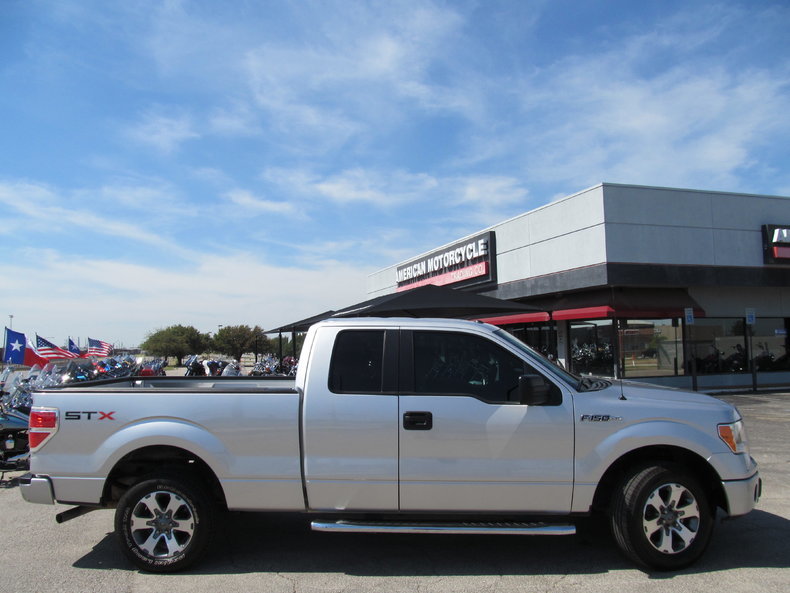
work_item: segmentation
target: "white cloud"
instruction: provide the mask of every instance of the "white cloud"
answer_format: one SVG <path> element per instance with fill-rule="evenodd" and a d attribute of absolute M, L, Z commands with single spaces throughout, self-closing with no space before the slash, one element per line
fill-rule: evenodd
<path fill-rule="evenodd" d="M 292 203 L 267 200 L 257 197 L 249 191 L 239 189 L 235 189 L 224 194 L 223 197 L 242 209 L 239 213 L 242 215 L 251 214 L 276 214 L 291 217 L 302 217 L 303 213 Z"/>
<path fill-rule="evenodd" d="M 412 174 L 402 171 L 387 172 L 355 168 L 333 175 L 313 184 L 312 188 L 320 195 L 338 204 L 348 204 L 358 202 L 368 203 L 383 207 L 415 201 L 425 197 L 437 187 L 437 180 L 428 174 Z"/>
<path fill-rule="evenodd" d="M 245 68 L 252 93 L 258 106 L 269 115 L 270 124 L 294 141 L 304 141 L 303 148 L 318 152 L 343 145 L 353 138 L 363 143 L 369 141 L 370 134 L 378 135 L 406 121 L 413 109 L 431 111 L 469 109 L 470 99 L 446 86 L 436 85 L 431 69 L 447 59 L 450 43 L 460 32 L 464 20 L 451 8 L 425 3 L 394 3 L 379 5 L 373 9 L 356 4 L 352 10 L 341 4 L 330 14 L 323 13 L 324 22 L 316 24 L 308 42 L 267 41 L 245 53 Z"/>
<path fill-rule="evenodd" d="M 683 12 L 656 24 L 653 30 L 631 32 L 620 39 L 610 38 L 604 50 L 566 56 L 517 81 L 515 88 L 521 109 L 489 133 L 479 127 L 464 159 L 457 160 L 477 167 L 490 162 L 520 165 L 524 183 L 573 189 L 604 181 L 754 191 L 743 172 L 756 165 L 755 157 L 765 145 L 776 143 L 787 134 L 790 122 L 785 114 L 790 112 L 790 67 L 766 64 L 741 65 L 740 56 L 750 41 L 735 47 L 726 43 L 736 31 L 722 32 L 740 22 L 730 9 Z"/>
<path fill-rule="evenodd" d="M 111 211 L 138 212 L 146 216 L 155 216 L 160 219 L 163 215 L 183 215 L 189 211 L 180 195 L 180 190 L 165 183 L 137 184 L 134 179 L 122 180 L 111 183 L 107 183 L 98 188 L 89 188 L 73 191 L 72 195 L 80 199 L 81 203 L 88 207 L 92 207 L 100 211 Z"/>
<path fill-rule="evenodd" d="M 230 176 L 221 169 L 214 167 L 199 167 L 191 170 L 190 175 L 194 178 L 215 186 L 225 186 L 232 185 L 232 180 Z"/>
<path fill-rule="evenodd" d="M 73 232 L 77 229 L 111 238 L 123 238 L 141 244 L 148 245 L 181 257 L 190 258 L 194 256 L 194 252 L 179 245 L 139 224 L 128 222 L 128 218 L 113 216 L 114 209 L 108 209 L 108 215 L 104 216 L 99 213 L 103 211 L 96 203 L 93 208 L 82 208 L 71 205 L 68 198 L 43 185 L 26 182 L 15 183 L 0 183 L 0 203 L 4 204 L 20 216 L 20 227 L 46 235 L 60 235 Z M 102 251 L 102 244 L 100 240 L 95 240 L 95 251 Z"/>
<path fill-rule="evenodd" d="M 2 268 L 2 281 L 15 283 L 14 293 L 25 296 L 9 303 L 9 310 L 14 312 L 15 328 L 30 335 L 35 331 L 55 337 L 56 342 L 64 341 L 67 336 L 88 336 L 131 346 L 138 344 L 148 332 L 177 323 L 193 325 L 202 331 L 214 331 L 217 325 L 248 324 L 271 328 L 314 315 L 328 308 L 339 308 L 364 300 L 365 277 L 372 270 L 329 260 L 315 259 L 311 267 L 291 268 L 268 264 L 247 253 L 235 253 L 227 255 L 205 254 L 196 266 L 160 267 L 153 262 L 126 263 L 94 257 L 64 257 L 52 250 L 28 250 L 24 255 L 36 264 L 36 274 L 31 274 L 29 265 L 12 263 Z M 46 327 L 42 327 L 42 310 L 54 313 L 46 318 Z"/>
<path fill-rule="evenodd" d="M 215 108 L 209 119 L 209 126 L 212 132 L 225 136 L 246 137 L 253 137 L 263 134 L 263 129 L 258 120 L 258 115 L 254 112 L 250 106 L 242 102 L 237 102 L 232 105 L 227 107 L 219 107 Z"/>
<path fill-rule="evenodd" d="M 175 152 L 183 142 L 201 137 L 195 130 L 190 116 L 184 113 L 165 114 L 161 113 L 161 109 L 157 108 L 143 114 L 140 121 L 126 129 L 126 136 L 135 142 L 153 147 L 161 153 L 168 154 Z"/>
<path fill-rule="evenodd" d="M 423 217 L 430 217 L 437 222 L 466 220 L 483 227 L 528 209 L 528 192 L 521 180 L 510 176 L 482 175 L 440 176 L 396 170 L 353 168 L 323 177 L 308 170 L 269 169 L 263 174 L 264 179 L 276 185 L 280 190 L 308 201 L 324 200 L 338 206 L 357 207 L 365 204 L 386 212 L 403 212 L 402 208 L 417 208 Z M 404 223 L 396 219 L 388 222 L 392 228 Z"/>

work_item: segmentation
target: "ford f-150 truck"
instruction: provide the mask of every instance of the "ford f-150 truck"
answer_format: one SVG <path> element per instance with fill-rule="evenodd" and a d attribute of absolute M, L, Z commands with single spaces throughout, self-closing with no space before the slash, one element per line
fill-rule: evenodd
<path fill-rule="evenodd" d="M 205 553 L 222 510 L 309 512 L 315 530 L 405 533 L 571 534 L 588 516 L 604 517 L 624 554 L 645 568 L 671 570 L 688 565 L 702 554 L 712 534 L 717 508 L 734 517 L 753 509 L 762 490 L 756 462 L 750 457 L 742 420 L 735 407 L 705 395 L 607 379 L 574 376 L 542 357 L 503 330 L 483 323 L 440 319 L 363 319 L 328 320 L 312 327 L 306 337 L 296 379 L 140 377 L 81 384 L 36 392 L 30 419 L 31 472 L 20 479 L 22 496 L 29 502 L 78 505 L 59 514 L 59 522 L 96 508 L 115 507 L 115 535 L 128 559 L 145 570 L 165 572 L 185 568 Z"/>

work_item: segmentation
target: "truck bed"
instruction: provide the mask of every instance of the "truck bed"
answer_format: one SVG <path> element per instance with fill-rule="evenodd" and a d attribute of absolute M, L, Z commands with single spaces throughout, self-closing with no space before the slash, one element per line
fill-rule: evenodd
<path fill-rule="evenodd" d="M 304 509 L 300 457 L 299 432 L 300 394 L 292 378 L 230 377 L 128 377 L 76 384 L 33 392 L 33 405 L 58 410 L 60 425 L 50 444 L 46 445 L 47 455 L 37 456 L 35 470 L 50 476 L 57 501 L 96 505 L 103 495 L 105 482 L 112 468 L 140 454 L 156 460 L 175 450 L 205 462 L 221 484 L 229 509 L 257 509 L 265 501 L 276 509 Z"/>

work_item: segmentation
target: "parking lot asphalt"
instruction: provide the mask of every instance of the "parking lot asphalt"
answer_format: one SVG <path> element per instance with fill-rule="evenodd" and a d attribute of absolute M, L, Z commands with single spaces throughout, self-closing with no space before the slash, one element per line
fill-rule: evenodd
<path fill-rule="evenodd" d="M 649 573 L 638 569 L 621 557 L 614 545 L 605 539 L 591 543 L 577 536 L 563 537 L 338 534 L 311 532 L 306 516 L 229 512 L 209 554 L 192 572 L 170 575 L 154 575 L 137 571 L 121 555 L 113 538 L 113 510 L 100 510 L 58 526 L 53 516 L 68 507 L 24 503 L 13 480 L 21 473 L 7 473 L 0 483 L 0 528 L 1 554 L 0 593 L 20 593 L 49 591 L 83 593 L 99 592 L 138 593 L 166 590 L 170 593 L 279 592 L 403 592 L 417 593 L 549 591 L 562 592 L 660 591 L 674 593 L 705 591 L 786 593 L 790 585 L 790 393 L 761 393 L 718 396 L 738 406 L 746 422 L 753 456 L 757 459 L 764 484 L 763 496 L 755 511 L 742 518 L 720 521 L 707 552 L 694 566 L 676 573 Z"/>

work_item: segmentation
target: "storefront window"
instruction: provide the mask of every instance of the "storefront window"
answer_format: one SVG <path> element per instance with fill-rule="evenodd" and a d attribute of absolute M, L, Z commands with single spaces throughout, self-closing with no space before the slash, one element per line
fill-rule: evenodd
<path fill-rule="evenodd" d="M 683 353 L 682 332 L 679 319 L 628 320 L 620 320 L 618 332 L 622 370 L 625 377 L 675 376 L 683 373 Z"/>
<path fill-rule="evenodd" d="M 785 370 L 790 370 L 790 360 L 788 360 L 788 333 L 786 320 L 782 318 L 761 318 L 752 327 L 752 339 L 753 355 L 757 371 L 761 372 Z"/>
<path fill-rule="evenodd" d="M 707 318 L 696 319 L 693 325 L 687 326 L 691 348 L 691 353 L 695 360 L 697 374 L 704 374 L 745 372 L 749 370 L 745 340 L 745 320 L 741 318 Z"/>
<path fill-rule="evenodd" d="M 606 376 L 614 376 L 613 331 L 612 320 L 571 321 L 570 325 L 570 348 L 571 352 L 570 367 L 571 372 L 578 374 L 588 374 Z"/>

